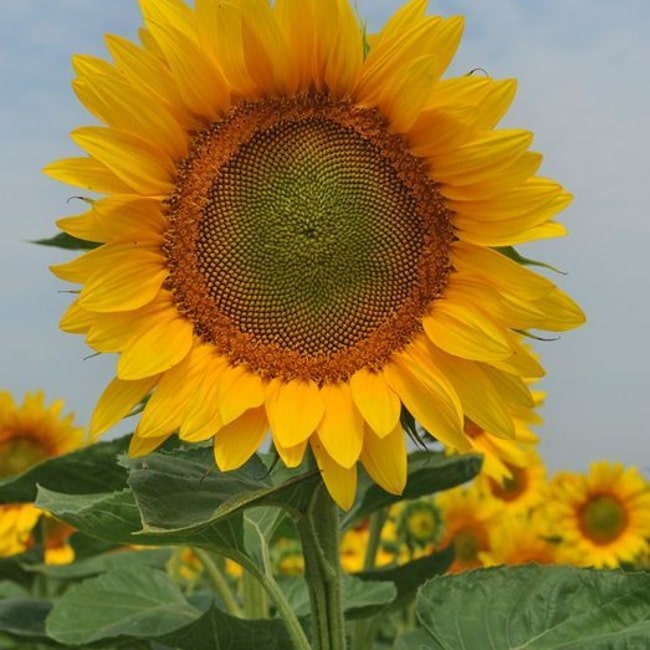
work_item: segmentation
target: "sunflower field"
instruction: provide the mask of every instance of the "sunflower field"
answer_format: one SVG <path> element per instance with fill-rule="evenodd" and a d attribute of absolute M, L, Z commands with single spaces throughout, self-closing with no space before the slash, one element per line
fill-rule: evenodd
<path fill-rule="evenodd" d="M 108 58 L 75 55 L 73 90 L 90 115 L 71 135 L 80 155 L 50 162 L 44 173 L 80 191 L 84 212 L 57 219 L 58 234 L 37 242 L 69 251 L 68 261 L 50 267 L 69 298 L 59 328 L 83 337 L 91 353 L 115 356 L 114 376 L 98 399 L 87 432 L 59 400 L 48 403 L 43 392 L 0 396 L 0 649 L 86 648 L 136 650 L 395 650 L 650 649 L 650 482 L 637 467 L 596 459 L 588 472 L 549 472 L 537 448 L 546 396 L 536 383 L 546 374 L 536 342 L 579 327 L 587 320 L 552 266 L 519 253 L 518 246 L 567 234 L 557 217 L 573 197 L 559 182 L 538 174 L 542 159 L 528 130 L 498 126 L 516 95 L 515 79 L 494 79 L 480 68 L 455 77 L 445 74 L 462 37 L 463 18 L 433 15 L 426 0 L 409 0 L 375 33 L 369 33 L 351 0 L 139 0 L 143 21 L 136 39 L 107 35 Z M 99 439 L 125 419 L 133 433 Z"/>

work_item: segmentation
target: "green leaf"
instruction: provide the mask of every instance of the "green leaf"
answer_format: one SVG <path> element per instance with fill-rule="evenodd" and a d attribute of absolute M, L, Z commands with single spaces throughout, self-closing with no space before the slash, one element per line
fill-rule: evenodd
<path fill-rule="evenodd" d="M 159 639 L 161 642 L 176 648 L 196 650 L 242 650 L 248 648 L 264 648 L 264 650 L 285 650 L 292 647 L 291 640 L 287 633 L 283 622 L 279 619 L 251 620 L 242 620 L 226 614 L 213 606 L 200 618 L 185 628 L 178 630 Z"/>
<path fill-rule="evenodd" d="M 456 455 L 450 456 L 437 452 L 419 451 L 408 455 L 408 480 L 403 494 L 399 496 L 388 493 L 368 479 L 361 481 L 355 504 L 343 519 L 343 526 L 346 530 L 356 521 L 369 515 L 375 511 L 400 501 L 414 499 L 457 486 L 468 481 L 478 474 L 483 459 L 477 455 Z"/>
<path fill-rule="evenodd" d="M 126 471 L 117 465 L 116 459 L 118 455 L 124 453 L 128 445 L 128 439 L 122 438 L 108 442 L 98 443 L 67 454 L 49 459 L 31 468 L 24 473 L 0 480 L 0 503 L 34 502 L 36 495 L 36 484 L 54 491 L 73 494 L 89 494 L 122 489 L 126 482 Z"/>
<path fill-rule="evenodd" d="M 430 635 L 425 631 L 417 628 L 416 630 L 400 636 L 396 639 L 393 646 L 393 650 L 433 650 Z"/>
<path fill-rule="evenodd" d="M 507 246 L 505 247 L 494 247 L 495 250 L 505 256 L 521 265 L 528 266 L 534 266 L 547 269 L 562 275 L 566 275 L 566 272 L 563 271 L 544 262 L 539 261 L 527 258 L 522 255 L 512 246 Z"/>
<path fill-rule="evenodd" d="M 45 620 L 52 607 L 51 601 L 25 598 L 0 600 L 0 631 L 28 640 L 39 641 L 47 638 L 45 631 Z"/>
<path fill-rule="evenodd" d="M 29 597 L 29 591 L 19 584 L 8 580 L 0 580 L 0 599 L 13 598 L 25 598 Z"/>
<path fill-rule="evenodd" d="M 343 575 L 342 582 L 342 600 L 346 620 L 352 620 L 369 616 L 381 610 L 388 604 L 393 602 L 397 595 L 397 590 L 394 584 L 388 581 L 379 581 L 367 582 L 355 576 L 349 575 Z"/>
<path fill-rule="evenodd" d="M 168 634 L 193 622 L 201 616 L 201 612 L 188 603 L 179 589 L 163 572 L 142 568 L 138 570 L 118 571 L 92 578 L 72 587 L 56 601 L 46 623 L 47 634 L 61 643 L 76 645 L 87 644 L 106 639 L 116 639 L 122 637 L 132 637 L 138 639 L 148 639 Z"/>
<path fill-rule="evenodd" d="M 376 581 L 389 581 L 396 586 L 396 597 L 391 605 L 391 609 L 402 605 L 413 597 L 420 586 L 432 577 L 444 574 L 454 560 L 454 550 L 452 545 L 443 550 L 396 567 L 391 568 L 360 572 L 355 574 L 360 580 L 369 583 Z"/>
<path fill-rule="evenodd" d="M 100 246 L 100 243 L 85 240 L 74 237 L 64 232 L 61 232 L 56 235 L 49 238 L 31 241 L 31 243 L 46 246 L 56 247 L 71 250 L 91 250 Z"/>
<path fill-rule="evenodd" d="M 54 565 L 42 564 L 26 567 L 27 570 L 58 580 L 77 580 L 113 571 L 130 570 L 136 570 L 141 567 L 164 569 L 167 562 L 171 558 L 172 550 L 168 548 L 141 550 L 118 550 L 87 558 L 64 565 Z"/>
<path fill-rule="evenodd" d="M 587 650 L 618 650 L 647 647 L 650 636 L 650 574 L 565 567 L 544 567 L 531 565 L 517 567 L 486 569 L 435 578 L 422 587 L 417 598 L 418 619 L 431 635 L 431 644 L 434 649 L 480 648 L 487 650 Z"/>

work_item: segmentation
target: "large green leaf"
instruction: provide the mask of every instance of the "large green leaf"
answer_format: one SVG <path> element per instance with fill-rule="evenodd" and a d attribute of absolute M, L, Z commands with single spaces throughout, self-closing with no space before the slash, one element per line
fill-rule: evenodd
<path fill-rule="evenodd" d="M 368 583 L 379 581 L 384 582 L 389 581 L 395 585 L 397 592 L 391 607 L 399 606 L 414 597 L 418 588 L 428 580 L 435 576 L 444 574 L 453 561 L 454 557 L 454 547 L 450 546 L 443 550 L 396 567 L 359 572 L 355 575 L 361 580 Z"/>
<path fill-rule="evenodd" d="M 433 650 L 433 646 L 431 644 L 431 637 L 425 630 L 417 629 L 398 637 L 395 641 L 392 650 Z"/>
<path fill-rule="evenodd" d="M 29 571 L 47 576 L 48 578 L 60 580 L 78 580 L 117 570 L 136 570 L 141 567 L 164 569 L 167 562 L 171 558 L 172 550 L 167 548 L 160 549 L 134 550 L 118 550 L 79 560 L 69 564 L 55 565 L 41 564 L 25 567 Z"/>
<path fill-rule="evenodd" d="M 148 639 L 161 636 L 187 626 L 201 616 L 201 612 L 187 602 L 180 590 L 165 573 L 143 567 L 139 570 L 117 571 L 89 579 L 78 585 L 73 586 L 55 602 L 46 622 L 46 630 L 49 636 L 62 643 L 74 645 L 88 644 L 106 639 L 117 639 L 123 637 L 132 637 L 138 639 Z"/>
<path fill-rule="evenodd" d="M 31 241 L 31 243 L 40 245 L 56 247 L 71 250 L 91 250 L 100 246 L 100 243 L 90 241 L 77 238 L 63 232 L 61 232 L 56 235 L 49 238 Z"/>
<path fill-rule="evenodd" d="M 455 650 L 459 648 L 479 648 L 486 650 L 618 650 L 649 647 L 650 631 L 650 574 L 564 567 L 529 566 L 487 569 L 435 578 L 422 587 L 417 598 L 418 617 L 431 636 L 431 647 L 437 650 Z"/>
<path fill-rule="evenodd" d="M 345 574 L 342 579 L 342 599 L 346 620 L 352 620 L 366 617 L 381 610 L 394 601 L 397 595 L 397 589 L 391 581 L 380 581 L 366 582 L 355 576 Z"/>
<path fill-rule="evenodd" d="M 477 455 L 456 455 L 450 456 L 437 452 L 419 451 L 408 455 L 408 478 L 406 487 L 402 495 L 389 494 L 368 479 L 361 481 L 359 490 L 355 504 L 345 517 L 343 523 L 345 529 L 357 520 L 367 516 L 376 510 L 387 507 L 402 500 L 417 498 L 454 487 L 468 481 L 478 474 L 483 459 Z"/>
<path fill-rule="evenodd" d="M 292 647 L 291 640 L 287 633 L 283 622 L 279 619 L 253 620 L 242 620 L 226 614 L 213 606 L 197 620 L 186 627 L 169 634 L 159 639 L 163 643 L 173 647 L 190 650 L 239 650 L 259 648 L 266 650 L 286 650 Z"/>
<path fill-rule="evenodd" d="M 25 598 L 8 599 L 0 600 L 0 631 L 25 640 L 42 641 L 48 638 L 45 632 L 45 620 L 52 607 L 51 601 Z"/>
<path fill-rule="evenodd" d="M 88 494 L 106 492 L 123 488 L 126 482 L 126 471 L 116 463 L 117 455 L 124 453 L 129 441 L 123 438 L 107 442 L 98 443 L 67 454 L 49 459 L 21 474 L 0 480 L 0 503 L 34 502 L 36 495 L 36 484 L 54 491 L 72 494 Z"/>

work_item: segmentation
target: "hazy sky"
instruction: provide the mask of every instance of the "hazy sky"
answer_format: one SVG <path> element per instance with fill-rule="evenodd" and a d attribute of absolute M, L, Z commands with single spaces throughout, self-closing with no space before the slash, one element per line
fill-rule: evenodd
<path fill-rule="evenodd" d="M 646 432 L 650 358 L 650 309 L 647 284 L 650 279 L 650 130 L 646 124 L 650 99 L 650 3 L 643 0 L 499 0 L 431 2 L 429 10 L 446 15 L 461 13 L 466 17 L 466 36 L 450 72 L 460 74 L 480 65 L 496 78 L 518 77 L 520 92 L 503 125 L 529 128 L 536 133 L 534 149 L 545 153 L 543 174 L 560 180 L 576 197 L 561 219 L 571 231 L 569 237 L 522 248 L 524 253 L 547 260 L 570 273 L 556 280 L 580 302 L 590 319 L 587 325 L 555 342 L 538 345 L 549 375 L 542 384 L 548 393 L 541 449 L 551 468 L 586 469 L 590 461 L 604 457 L 650 469 L 650 436 Z M 49 400 L 62 396 L 85 425 L 96 399 L 113 374 L 114 358 L 104 357 L 82 360 L 89 352 L 81 338 L 59 332 L 56 325 L 71 297 L 60 291 L 68 288 L 49 273 L 46 266 L 71 257 L 62 251 L 30 245 L 26 241 L 54 234 L 54 219 L 83 210 L 78 202 L 65 203 L 76 191 L 48 179 L 39 171 L 49 161 L 78 153 L 66 134 L 78 125 L 91 122 L 70 91 L 72 53 L 105 54 L 101 35 L 109 31 L 133 38 L 141 21 L 136 0 L 0 0 L 0 183 L 3 206 L 0 227 L 1 318 L 0 323 L 0 388 L 11 390 L 19 400 L 25 391 L 43 388 Z M 401 2 L 397 0 L 358 0 L 359 9 L 374 32 Z"/>

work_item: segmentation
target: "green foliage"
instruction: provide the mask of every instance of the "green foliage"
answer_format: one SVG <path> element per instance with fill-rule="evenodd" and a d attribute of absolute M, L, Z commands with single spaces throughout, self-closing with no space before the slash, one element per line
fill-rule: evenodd
<path fill-rule="evenodd" d="M 269 551 L 272 539 L 297 531 L 296 524 L 308 520 L 321 484 L 319 473 L 305 464 L 292 472 L 255 456 L 239 470 L 222 474 L 215 467 L 211 448 L 170 446 L 137 461 L 125 457 L 127 439 L 92 446 L 42 463 L 24 474 L 0 481 L 0 501 L 27 502 L 37 496 L 36 504 L 79 530 L 72 538 L 78 560 L 67 566 L 45 566 L 39 547 L 0 562 L 0 648 L 85 648 L 103 650 L 236 650 L 263 646 L 269 650 L 294 647 L 297 636 L 309 634 L 311 612 L 308 582 L 302 577 L 277 579 Z M 454 558 L 451 547 L 400 565 L 343 576 L 341 600 L 346 620 L 354 629 L 355 638 L 376 638 L 378 648 L 449 650 L 461 647 L 506 650 L 525 647 L 534 650 L 593 648 L 597 650 L 640 647 L 650 635 L 650 575 L 536 566 L 481 570 L 458 575 L 443 575 Z M 418 451 L 409 456 L 407 490 L 399 497 L 386 493 L 361 474 L 355 506 L 341 520 L 343 529 L 403 499 L 415 499 L 465 483 L 480 471 L 480 458 Z M 224 610 L 229 601 L 220 590 L 232 588 L 232 579 L 223 574 L 223 556 L 238 560 L 262 585 L 269 599 L 268 619 L 244 620 Z M 171 562 L 173 546 L 192 546 L 209 551 L 194 578 L 178 578 L 178 556 Z M 413 599 L 421 628 L 413 629 Z M 137 552 L 125 545 L 156 546 Z M 326 539 L 323 520 L 316 538 Z"/>
<path fill-rule="evenodd" d="M 61 232 L 56 235 L 48 238 L 33 241 L 30 243 L 46 246 L 56 247 L 69 250 L 91 250 L 100 246 L 100 243 L 85 240 L 74 237 L 64 232 Z"/>
<path fill-rule="evenodd" d="M 159 571 L 144 568 L 113 571 L 85 581 L 72 587 L 56 601 L 47 619 L 46 628 L 50 637 L 64 644 L 77 645 L 89 644 L 101 640 L 128 637 L 139 639 L 157 638 L 187 625 L 199 618 L 201 613 L 187 601 L 177 585 L 172 582 L 167 575 Z"/>
<path fill-rule="evenodd" d="M 476 455 L 449 456 L 444 454 L 427 451 L 417 451 L 408 456 L 408 480 L 403 494 L 399 496 L 387 493 L 365 476 L 360 479 L 360 485 L 354 505 L 343 521 L 343 527 L 348 528 L 356 521 L 400 501 L 414 499 L 425 496 L 463 484 L 477 475 L 480 470 L 482 459 Z"/>
<path fill-rule="evenodd" d="M 434 578 L 422 587 L 417 598 L 417 611 L 419 620 L 430 636 L 429 646 L 434 650 L 456 650 L 460 648 L 479 648 L 487 650 L 512 650 L 525 648 L 529 650 L 619 650 L 646 647 L 650 634 L 650 575 L 646 573 L 626 574 L 620 571 L 612 571 L 529 565 L 480 570 Z"/>

